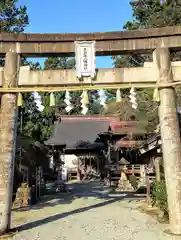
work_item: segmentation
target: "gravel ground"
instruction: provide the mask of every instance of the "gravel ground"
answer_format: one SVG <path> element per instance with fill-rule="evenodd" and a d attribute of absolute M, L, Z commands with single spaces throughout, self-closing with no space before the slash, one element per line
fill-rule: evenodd
<path fill-rule="evenodd" d="M 138 210 L 138 202 L 134 201 L 126 200 L 118 196 L 109 196 L 107 189 L 102 187 L 97 181 L 81 184 L 74 184 L 72 192 L 69 196 L 65 195 L 60 195 L 46 201 L 35 208 L 28 211 L 20 212 L 13 212 L 13 216 L 12 218 L 14 226 L 21 226 L 20 231 L 11 239 L 16 240 L 54 240 L 58 239 L 63 240 L 137 240 L 163 240 L 172 239 L 171 236 L 164 234 L 163 229 L 165 226 L 160 224 L 153 218 L 143 213 Z"/>

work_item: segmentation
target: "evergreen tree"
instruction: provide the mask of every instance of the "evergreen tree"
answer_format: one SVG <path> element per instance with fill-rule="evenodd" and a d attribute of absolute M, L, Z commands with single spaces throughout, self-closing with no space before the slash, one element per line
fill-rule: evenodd
<path fill-rule="evenodd" d="M 41 141 L 43 140 L 42 127 L 41 122 L 42 124 L 42 115 L 40 111 L 39 110 L 34 97 L 32 93 L 24 93 L 23 96 L 23 104 L 20 108 L 19 106 L 18 123 L 18 134 L 20 135 L 32 137 L 34 140 L 35 141 Z M 33 70 L 40 70 L 41 68 L 40 64 L 37 62 L 38 63 L 27 62 L 29 61 L 24 61 L 25 66 L 26 65 L 30 65 L 30 69 Z"/>
<path fill-rule="evenodd" d="M 0 3 L 0 31 L 3 32 L 7 32 L 20 33 L 24 31 L 24 29 L 28 24 L 28 19 L 27 10 L 26 6 L 23 6 L 17 7 L 17 0 L 12 0 L 8 1 L 4 0 L 5 1 L 1 0 Z"/>
<path fill-rule="evenodd" d="M 28 136 L 32 137 L 35 141 L 37 140 L 41 140 L 41 129 L 39 123 L 41 122 L 40 117 L 41 119 L 41 114 L 39 113 L 38 108 L 34 99 L 33 95 L 30 93 L 26 93 L 24 94 L 23 95 L 23 106 L 19 108 L 18 125 L 18 134 L 21 135 Z M 26 6 L 17 6 L 18 1 L 17 0 L 5 1 L 5 0 L 0 2 L 0 31 L 3 32 L 21 33 L 25 30 L 24 29 L 28 24 L 28 17 L 27 10 Z M 39 69 L 40 67 L 39 63 L 35 63 L 29 62 L 25 59 L 22 59 L 22 65 L 25 65 L 30 64 L 31 69 Z M 0 66 L 4 66 L 4 58 L 0 58 Z"/>
<path fill-rule="evenodd" d="M 17 2 L 19 1 L 15 0 L 9 1 L 1 0 L 0 3 L 0 32 L 7 32 L 20 33 L 24 31 L 24 29 L 28 24 L 28 19 L 27 10 L 26 6 L 23 6 L 17 7 Z M 0 66 L 4 66 L 4 58 L 0 58 Z"/>
<path fill-rule="evenodd" d="M 160 4 L 160 0 L 139 0 L 130 2 L 132 8 L 133 16 L 133 20 L 129 21 L 127 21 L 125 25 L 122 27 L 126 30 L 133 30 L 147 28 L 155 28 L 181 25 L 181 14 L 180 10 L 181 4 L 181 0 L 177 0 L 173 1 L 171 0 L 167 0 L 164 4 Z M 152 60 L 152 56 L 148 55 L 139 55 L 135 54 L 133 55 L 123 56 L 119 56 L 113 57 L 115 67 L 129 67 L 142 66 L 145 61 L 149 61 Z M 172 60 L 179 60 L 181 59 L 180 55 L 181 55 L 180 53 L 172 53 Z"/>
<path fill-rule="evenodd" d="M 177 0 L 173 1 L 171 0 L 167 0 L 164 4 L 160 4 L 160 0 L 138 0 L 130 2 L 132 8 L 133 14 L 133 18 L 131 21 L 127 21 L 123 28 L 127 30 L 133 30 L 146 28 L 150 28 L 171 26 L 180 25 L 181 23 L 181 14 L 180 10 L 181 4 L 181 0 Z M 138 110 L 138 115 L 142 119 L 143 117 L 148 115 L 148 120 L 153 128 L 158 123 L 158 119 L 157 104 L 152 102 L 153 88 L 151 91 L 147 89 L 143 89 L 141 90 L 137 90 L 138 96 L 138 103 L 139 101 Z M 133 55 L 121 56 L 114 56 L 113 59 L 115 67 L 138 67 L 143 66 L 144 61 L 152 61 L 152 56 L 145 54 L 131 54 Z M 181 52 L 171 53 L 171 57 L 172 61 L 179 60 L 181 59 Z M 177 94 L 177 101 L 181 102 L 180 98 L 180 94 Z M 176 92 L 180 92 L 179 88 Z"/>

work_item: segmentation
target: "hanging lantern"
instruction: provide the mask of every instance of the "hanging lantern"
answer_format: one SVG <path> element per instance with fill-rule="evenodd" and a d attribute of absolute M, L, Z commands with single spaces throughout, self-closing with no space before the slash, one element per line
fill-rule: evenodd
<path fill-rule="evenodd" d="M 55 102 L 55 97 L 53 92 L 51 93 L 50 94 L 50 107 L 52 107 L 56 105 Z"/>
<path fill-rule="evenodd" d="M 136 101 L 136 93 L 134 88 L 132 87 L 130 91 L 130 96 L 129 94 L 130 101 L 132 105 L 133 110 L 134 109 L 137 109 L 138 105 Z"/>
<path fill-rule="evenodd" d="M 23 104 L 23 98 L 21 93 L 18 93 L 17 104 L 18 107 L 21 107 Z"/>

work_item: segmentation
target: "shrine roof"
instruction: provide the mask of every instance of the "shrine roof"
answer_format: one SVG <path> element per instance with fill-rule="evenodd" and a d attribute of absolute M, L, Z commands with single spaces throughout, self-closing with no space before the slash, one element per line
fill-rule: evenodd
<path fill-rule="evenodd" d="M 144 147 L 142 146 L 144 145 L 148 145 L 159 139 L 161 139 L 161 137 L 160 133 L 154 133 L 150 134 L 146 140 L 145 139 L 144 144 L 140 147 Z"/>
<path fill-rule="evenodd" d="M 56 124 L 55 123 L 54 129 L 52 133 L 52 136 L 44 143 L 47 145 L 58 146 L 62 145 L 66 145 L 66 148 L 84 148 L 89 146 L 93 147 L 94 145 L 93 144 L 97 145 L 99 144 L 95 144 L 96 140 L 99 139 L 98 134 L 102 132 L 108 131 L 109 125 L 111 120 L 110 118 L 102 117 L 73 117 L 69 116 L 71 117 L 61 117 L 61 121 Z"/>
<path fill-rule="evenodd" d="M 161 141 L 161 137 L 160 133 L 153 133 L 149 136 L 148 137 L 147 141 L 146 139 L 145 141 L 140 147 L 139 149 L 141 154 L 147 153 L 147 152 L 156 148 L 160 146 L 161 144 L 160 139 Z"/>

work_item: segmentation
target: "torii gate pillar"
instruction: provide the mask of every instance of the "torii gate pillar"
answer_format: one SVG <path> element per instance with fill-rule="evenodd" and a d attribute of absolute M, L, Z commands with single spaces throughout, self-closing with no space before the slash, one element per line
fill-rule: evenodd
<path fill-rule="evenodd" d="M 4 233 L 10 229 L 11 214 L 12 200 L 13 184 L 14 172 L 14 168 L 15 148 L 17 124 L 17 93 L 2 93 L 1 97 L 0 134 L 0 234 Z M 19 66 L 19 59 L 20 61 L 19 55 L 15 52 L 8 52 L 5 59 L 4 76 L 4 80 L 3 87 L 17 87 Z"/>
<path fill-rule="evenodd" d="M 163 157 L 165 176 L 167 191 L 168 201 L 169 215 L 170 229 L 171 233 L 176 234 L 181 234 L 181 148 L 180 131 L 179 127 L 176 107 L 176 103 L 175 90 L 173 87 L 164 87 L 159 89 L 160 97 L 159 115 L 160 121 L 161 135 L 162 143 Z M 155 50 L 153 54 L 153 58 L 155 63 L 156 70 L 159 74 L 159 78 L 158 82 L 161 84 L 167 84 L 173 82 L 173 78 L 171 65 L 170 58 L 170 53 L 168 48 L 160 48 Z"/>

